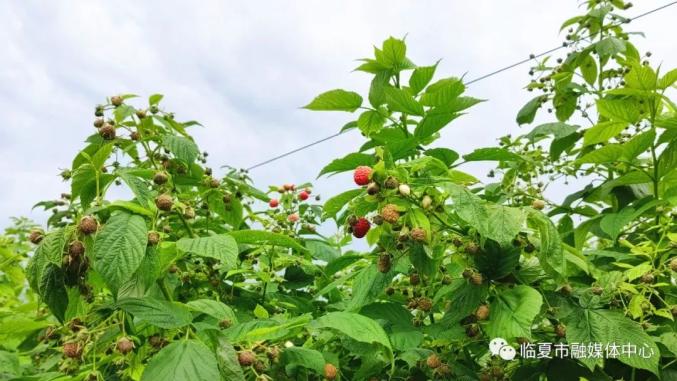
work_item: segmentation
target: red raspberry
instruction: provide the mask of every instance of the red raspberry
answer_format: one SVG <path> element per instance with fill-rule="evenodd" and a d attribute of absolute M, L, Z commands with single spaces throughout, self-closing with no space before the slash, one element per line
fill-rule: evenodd
<path fill-rule="evenodd" d="M 298 214 L 294 213 L 295 214 L 290 214 L 287 219 L 289 220 L 287 221 L 294 223 L 298 221 L 299 219 L 300 218 Z"/>
<path fill-rule="evenodd" d="M 276 199 L 270 199 L 269 204 L 269 205 L 271 208 L 275 208 L 278 207 L 279 203 L 280 202 Z"/>
<path fill-rule="evenodd" d="M 363 186 L 369 184 L 370 178 L 372 173 L 372 169 L 370 167 L 366 166 L 359 166 L 355 169 L 354 176 L 354 180 L 357 185 Z"/>
<path fill-rule="evenodd" d="M 298 196 L 299 200 L 304 201 L 308 199 L 309 197 L 309 193 L 306 191 L 304 190 L 300 192 Z"/>
<path fill-rule="evenodd" d="M 359 218 L 356 223 L 352 226 L 352 230 L 353 234 L 356 238 L 362 238 L 366 235 L 370 228 L 370 224 L 368 220 L 365 218 Z"/>

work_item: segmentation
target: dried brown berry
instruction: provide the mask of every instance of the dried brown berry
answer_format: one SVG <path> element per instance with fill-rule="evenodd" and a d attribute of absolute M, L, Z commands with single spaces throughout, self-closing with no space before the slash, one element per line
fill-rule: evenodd
<path fill-rule="evenodd" d="M 255 368 L 256 372 L 261 373 L 265 372 L 266 368 L 267 368 L 264 362 L 262 361 L 257 360 L 254 364 L 254 370 Z"/>
<path fill-rule="evenodd" d="M 162 194 L 157 197 L 156 196 L 155 203 L 158 209 L 165 211 L 169 211 L 172 209 L 173 203 L 173 199 L 170 195 L 166 194 Z"/>
<path fill-rule="evenodd" d="M 392 259 L 390 255 L 386 253 L 382 253 L 384 254 L 379 255 L 377 263 L 378 272 L 385 273 L 389 272 L 392 266 Z"/>
<path fill-rule="evenodd" d="M 156 173 L 153 178 L 153 182 L 158 185 L 162 185 L 168 182 L 169 177 L 166 172 L 162 172 L 162 171 Z"/>
<path fill-rule="evenodd" d="M 480 250 L 480 248 L 478 244 L 474 242 L 471 241 L 466 244 L 465 249 L 464 249 L 466 253 L 473 255 L 475 255 L 479 254 Z"/>
<path fill-rule="evenodd" d="M 147 236 L 149 245 L 153 246 L 158 244 L 160 240 L 160 234 L 156 231 L 149 231 Z"/>
<path fill-rule="evenodd" d="M 280 351 L 278 347 L 274 346 L 268 348 L 266 354 L 268 358 L 272 361 L 274 361 L 278 359 L 279 357 Z"/>
<path fill-rule="evenodd" d="M 440 359 L 437 355 L 433 353 L 426 360 L 426 365 L 430 368 L 435 369 L 439 367 L 442 363 Z"/>
<path fill-rule="evenodd" d="M 413 229 L 412 229 L 410 234 L 412 239 L 415 241 L 422 242 L 426 241 L 427 237 L 427 234 L 425 230 L 421 228 L 415 228 Z"/>
<path fill-rule="evenodd" d="M 412 273 L 409 278 L 410 282 L 410 284 L 415 286 L 419 284 L 420 282 L 420 277 L 418 273 Z"/>
<path fill-rule="evenodd" d="M 84 243 L 78 240 L 74 240 L 76 241 L 72 241 L 69 245 L 68 252 L 70 257 L 73 258 L 77 258 L 84 253 L 85 249 Z"/>
<path fill-rule="evenodd" d="M 136 115 L 139 119 L 142 119 L 146 117 L 147 111 L 143 109 L 139 109 L 135 111 Z"/>
<path fill-rule="evenodd" d="M 195 218 L 195 210 L 191 207 L 187 207 L 184 211 L 184 213 L 183 214 L 186 219 L 191 219 Z"/>
<path fill-rule="evenodd" d="M 677 258 L 673 258 L 669 263 L 669 265 L 670 269 L 674 272 L 677 272 Z"/>
<path fill-rule="evenodd" d="M 566 326 L 562 325 L 563 324 L 559 324 L 555 326 L 554 331 L 557 337 L 562 338 L 564 338 L 566 335 Z"/>
<path fill-rule="evenodd" d="M 392 224 L 396 223 L 399 219 L 400 218 L 400 214 L 398 210 L 396 205 L 392 204 L 388 204 L 383 207 L 380 216 L 387 222 Z"/>
<path fill-rule="evenodd" d="M 640 279 L 642 283 L 650 284 L 654 283 L 655 279 L 654 275 L 650 273 L 646 273 L 642 275 Z"/>
<path fill-rule="evenodd" d="M 106 123 L 103 126 L 98 129 L 98 132 L 101 137 L 105 140 L 111 140 L 115 139 L 116 135 L 116 130 L 114 126 L 110 124 Z"/>
<path fill-rule="evenodd" d="M 220 185 L 220 181 L 218 179 L 212 178 L 209 181 L 209 187 L 214 188 L 218 188 Z"/>
<path fill-rule="evenodd" d="M 489 306 L 485 305 L 480 305 L 475 312 L 475 316 L 478 321 L 488 320 L 490 312 Z"/>
<path fill-rule="evenodd" d="M 219 321 L 219 327 L 223 329 L 226 329 L 232 326 L 232 321 L 228 319 L 224 319 L 224 320 Z"/>
<path fill-rule="evenodd" d="M 337 369 L 333 364 L 327 363 L 324 366 L 324 375 L 327 380 L 335 380 L 337 376 Z"/>
<path fill-rule="evenodd" d="M 462 274 L 462 275 L 465 279 L 469 279 L 474 273 L 475 272 L 471 269 L 465 269 Z"/>
<path fill-rule="evenodd" d="M 85 235 L 89 235 L 95 233 L 98 229 L 98 224 L 95 218 L 91 216 L 86 216 L 81 219 L 78 228 L 81 233 Z"/>
<path fill-rule="evenodd" d="M 384 220 L 382 216 L 381 215 L 377 215 L 372 218 L 372 221 L 374 224 L 379 226 L 383 224 Z"/>
<path fill-rule="evenodd" d="M 96 118 L 93 123 L 93 125 L 97 128 L 99 128 L 103 126 L 104 124 L 105 123 L 103 118 Z"/>
<path fill-rule="evenodd" d="M 71 358 L 79 358 L 82 354 L 82 348 L 79 343 L 75 342 L 68 342 L 64 344 L 63 349 L 63 353 L 66 357 Z"/>
<path fill-rule="evenodd" d="M 451 367 L 447 364 L 441 364 L 439 368 L 437 368 L 437 372 L 441 377 L 445 378 L 451 375 Z"/>
<path fill-rule="evenodd" d="M 479 334 L 479 330 L 477 326 L 475 325 L 471 325 L 467 326 L 465 331 L 467 336 L 470 337 L 475 337 Z"/>
<path fill-rule="evenodd" d="M 395 189 L 399 187 L 399 181 L 395 178 L 391 176 L 390 176 L 385 180 L 384 185 L 384 187 L 387 189 Z"/>
<path fill-rule="evenodd" d="M 140 139 L 140 135 L 139 132 L 135 131 L 134 131 L 130 133 L 130 139 L 134 141 L 138 141 Z"/>
<path fill-rule="evenodd" d="M 380 186 L 375 182 L 372 182 L 368 184 L 367 189 L 367 193 L 370 195 L 374 195 L 378 194 L 380 190 Z"/>
<path fill-rule="evenodd" d="M 560 288 L 560 292 L 565 295 L 571 295 L 572 291 L 573 293 L 573 289 L 569 284 L 565 284 Z"/>
<path fill-rule="evenodd" d="M 456 247 L 461 247 L 463 245 L 463 241 L 458 237 L 454 237 L 452 241 L 452 244 Z"/>
<path fill-rule="evenodd" d="M 126 337 L 122 337 L 117 341 L 116 345 L 116 349 L 122 354 L 127 354 L 131 352 L 134 348 L 135 346 L 133 342 L 128 338 Z"/>
<path fill-rule="evenodd" d="M 421 311 L 428 312 L 432 310 L 433 304 L 431 299 L 426 297 L 422 297 L 418 299 L 417 303 L 418 307 Z"/>
<path fill-rule="evenodd" d="M 591 292 L 596 295 L 600 295 L 602 294 L 604 290 L 603 288 L 598 286 L 595 286 L 591 288 Z"/>
<path fill-rule="evenodd" d="M 41 230 L 37 229 L 30 231 L 29 237 L 29 241 L 34 244 L 39 244 L 42 240 L 44 237 L 44 232 Z"/>
<path fill-rule="evenodd" d="M 111 104 L 116 107 L 121 106 L 124 101 L 124 99 L 120 96 L 116 95 L 111 97 Z"/>
<path fill-rule="evenodd" d="M 481 273 L 473 273 L 470 278 L 470 282 L 475 285 L 481 285 L 483 282 L 483 277 Z"/>
<path fill-rule="evenodd" d="M 238 361 L 240 365 L 244 367 L 247 366 L 251 366 L 256 360 L 256 356 L 253 352 L 249 351 L 243 351 L 238 354 Z"/>

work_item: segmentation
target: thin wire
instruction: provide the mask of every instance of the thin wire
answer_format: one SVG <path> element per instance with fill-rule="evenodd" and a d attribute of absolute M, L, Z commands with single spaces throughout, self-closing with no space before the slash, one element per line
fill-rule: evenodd
<path fill-rule="evenodd" d="M 501 68 L 466 82 L 466 85 L 472 84 L 480 81 L 529 62 L 536 58 L 539 58 L 557 51 L 570 45 L 570 42 L 545 51 Z M 260 167 L 316 145 L 332 139 L 341 135 L 348 130 L 345 130 L 315 141 L 298 148 L 284 153 L 254 165 L 245 169 L 248 171 Z M 657 12 L 674 5 L 677 4 L 677 0 L 648 11 L 628 19 L 624 19 L 624 21 L 616 25 L 616 26 L 633 21 L 646 16 Z M 585 38 L 582 38 L 572 42 L 578 42 L 583 40 L 592 36 L 591 34 Z"/>

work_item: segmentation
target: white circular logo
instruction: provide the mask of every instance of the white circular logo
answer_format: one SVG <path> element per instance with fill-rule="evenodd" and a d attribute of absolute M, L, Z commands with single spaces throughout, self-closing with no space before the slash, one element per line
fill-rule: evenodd
<path fill-rule="evenodd" d="M 516 355 L 516 351 L 513 347 L 509 346 L 506 340 L 502 338 L 495 338 L 489 342 L 489 347 L 490 351 L 493 356 L 497 355 L 504 360 L 510 360 L 514 359 Z"/>

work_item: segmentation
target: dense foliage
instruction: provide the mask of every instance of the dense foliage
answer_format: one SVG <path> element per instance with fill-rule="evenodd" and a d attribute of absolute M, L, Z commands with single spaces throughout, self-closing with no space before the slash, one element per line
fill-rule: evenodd
<path fill-rule="evenodd" d="M 467 96 L 463 78 L 436 78 L 437 65 L 419 66 L 408 58 L 404 40 L 390 38 L 356 69 L 373 77 L 367 95 L 340 89 L 324 92 L 304 107 L 310 110 L 347 112 L 356 117 L 342 129 L 359 129 L 365 141 L 353 152 L 328 164 L 319 175 L 353 172 L 355 186 L 320 203 L 310 184 L 287 184 L 262 191 L 253 186 L 246 171 L 232 169 L 217 177 L 188 132 L 198 122 L 181 122 L 161 107 L 162 95 L 150 95 L 147 105 L 132 105 L 134 95 L 114 96 L 95 109 L 95 132 L 62 175 L 70 185 L 69 194 L 37 204 L 53 212 L 44 231 L 21 219 L 0 240 L 0 379 L 5 380 L 424 380 L 428 379 L 515 380 L 677 379 L 677 223 L 677 108 L 668 95 L 677 80 L 677 71 L 651 66 L 650 53 L 640 54 L 631 42 L 620 12 L 630 6 L 621 0 L 588 1 L 586 13 L 565 22 L 567 55 L 534 61 L 527 90 L 539 93 L 518 112 L 517 124 L 532 124 L 539 112 L 553 113 L 553 121 L 535 126 L 523 134 L 501 137 L 499 146 L 479 148 L 464 155 L 435 143 L 445 128 L 482 100 Z M 507 359 L 491 354 L 489 341 L 501 337 L 514 349 L 540 343 L 633 344 L 651 356 L 623 352 L 611 357 Z M 496 162 L 489 184 L 462 170 L 465 162 Z M 547 188 L 575 189 L 560 202 L 545 198 Z M 320 235 L 316 228 L 333 220 L 338 228 L 333 236 Z M 350 241 L 364 238 L 371 250 L 356 252 Z M 111 195 L 129 194 L 130 200 L 113 200 Z"/>

